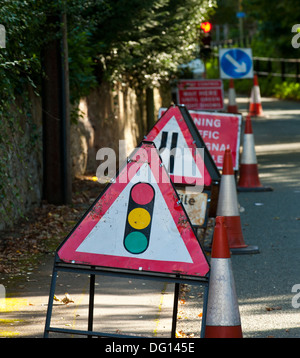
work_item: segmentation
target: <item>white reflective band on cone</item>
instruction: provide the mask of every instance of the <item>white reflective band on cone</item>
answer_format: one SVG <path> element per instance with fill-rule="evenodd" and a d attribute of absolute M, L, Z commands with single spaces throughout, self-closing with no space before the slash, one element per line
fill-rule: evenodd
<path fill-rule="evenodd" d="M 253 103 L 261 103 L 261 99 L 260 90 L 258 86 L 254 86 L 253 89 Z"/>
<path fill-rule="evenodd" d="M 227 258 L 211 258 L 211 265 L 209 289 L 206 324 L 208 326 L 237 326 L 241 325 L 240 316 L 234 281 L 231 264 L 231 260 Z"/>
<path fill-rule="evenodd" d="M 219 216 L 239 216 L 239 215 L 236 186 L 235 181 L 234 175 L 222 175 L 219 193 L 218 203 L 216 215 Z"/>
<path fill-rule="evenodd" d="M 241 164 L 257 164 L 257 160 L 255 151 L 255 147 L 254 138 L 253 134 L 244 134 L 243 141 L 243 149 L 241 159 Z"/>
<path fill-rule="evenodd" d="M 236 105 L 236 98 L 234 89 L 230 88 L 229 87 L 228 97 L 229 101 L 228 101 L 230 105 Z"/>

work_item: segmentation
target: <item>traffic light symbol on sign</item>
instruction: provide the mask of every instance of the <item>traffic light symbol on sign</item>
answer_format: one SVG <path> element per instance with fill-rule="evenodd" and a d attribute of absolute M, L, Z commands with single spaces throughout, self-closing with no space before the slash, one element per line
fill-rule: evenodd
<path fill-rule="evenodd" d="M 124 246 L 127 251 L 133 254 L 141 254 L 148 248 L 149 244 L 153 210 L 154 204 L 155 192 L 151 184 L 139 182 L 131 188 L 128 206 L 127 217 L 124 236 Z"/>

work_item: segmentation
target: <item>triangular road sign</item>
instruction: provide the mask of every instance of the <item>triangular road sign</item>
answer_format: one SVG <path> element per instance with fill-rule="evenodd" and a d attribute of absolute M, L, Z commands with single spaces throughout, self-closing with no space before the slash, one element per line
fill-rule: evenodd
<path fill-rule="evenodd" d="M 57 250 L 60 260 L 71 263 L 115 268 L 203 277 L 209 272 L 209 265 L 195 234 L 190 221 L 182 205 L 165 168 L 162 164 L 157 149 L 153 143 L 144 141 L 131 155 L 126 163 L 108 186 L 104 190 L 81 220 Z"/>
<path fill-rule="evenodd" d="M 180 184 L 200 185 L 210 186 L 212 181 L 219 182 L 221 177 L 219 172 L 215 164 L 188 111 L 183 104 L 178 106 L 171 106 L 161 117 L 156 123 L 145 138 L 146 139 L 154 142 L 159 151 L 163 162 L 167 169 L 171 179 L 175 185 Z M 204 160 L 196 148 L 203 148 L 204 152 Z M 176 148 L 176 155 L 169 155 L 174 153 L 174 148 Z M 161 149 L 166 148 L 166 150 Z"/>

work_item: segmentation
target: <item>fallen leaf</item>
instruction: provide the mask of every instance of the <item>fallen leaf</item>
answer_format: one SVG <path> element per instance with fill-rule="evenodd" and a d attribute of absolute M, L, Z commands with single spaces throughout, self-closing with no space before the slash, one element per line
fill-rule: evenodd
<path fill-rule="evenodd" d="M 192 338 L 194 337 L 194 333 L 185 333 L 181 330 L 177 331 L 179 330 L 176 330 L 175 337 L 178 338 Z"/>
<path fill-rule="evenodd" d="M 59 302 L 61 300 L 54 295 L 53 299 L 55 300 L 53 301 L 58 301 Z"/>
<path fill-rule="evenodd" d="M 198 317 L 202 317 L 203 313 L 201 312 L 202 313 L 198 314 Z"/>
<path fill-rule="evenodd" d="M 65 297 L 60 301 L 63 302 L 65 304 L 74 303 L 74 301 L 73 301 L 68 293 L 65 293 Z"/>
<path fill-rule="evenodd" d="M 268 307 L 267 305 L 266 309 L 267 311 L 280 310 L 283 308 L 280 306 L 272 307 Z"/>
<path fill-rule="evenodd" d="M 175 335 L 177 339 L 178 338 L 182 338 L 183 336 L 182 331 L 176 331 Z"/>

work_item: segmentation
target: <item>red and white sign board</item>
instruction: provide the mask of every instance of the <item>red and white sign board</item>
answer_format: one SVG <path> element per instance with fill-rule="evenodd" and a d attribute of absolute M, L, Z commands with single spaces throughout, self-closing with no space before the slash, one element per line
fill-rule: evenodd
<path fill-rule="evenodd" d="M 204 185 L 210 185 L 211 179 L 204 166 L 204 162 L 196 146 L 195 141 L 181 112 L 178 106 L 169 107 L 161 118 L 157 122 L 145 138 L 150 141 L 154 142 L 159 151 L 163 163 L 167 169 L 171 179 L 174 184 L 182 184 L 203 186 Z"/>
<path fill-rule="evenodd" d="M 209 151 L 213 158 L 218 169 L 222 169 L 225 149 L 231 149 L 234 170 L 239 170 L 239 159 L 240 137 L 242 118 L 241 114 L 203 112 L 199 111 L 189 111 L 197 128 Z"/>
<path fill-rule="evenodd" d="M 177 102 L 186 106 L 188 110 L 223 110 L 224 106 L 224 97 L 223 84 L 222 80 L 218 79 L 211 80 L 182 80 L 178 81 L 177 90 Z"/>
<path fill-rule="evenodd" d="M 201 111 L 189 111 L 190 114 L 215 163 L 218 169 L 222 169 L 225 149 L 231 149 L 233 161 L 234 170 L 238 170 L 239 166 L 239 156 L 240 138 L 242 118 L 242 114 L 222 113 L 217 113 Z M 165 108 L 160 108 L 159 113 L 159 117 L 163 115 L 167 109 Z"/>
<path fill-rule="evenodd" d="M 114 268 L 127 269 L 203 277 L 209 272 L 209 265 L 205 255 L 198 241 L 189 219 L 172 184 L 165 168 L 161 163 L 158 152 L 153 143 L 144 141 L 131 155 L 112 182 L 108 185 L 89 210 L 57 250 L 59 258 L 64 262 Z"/>

